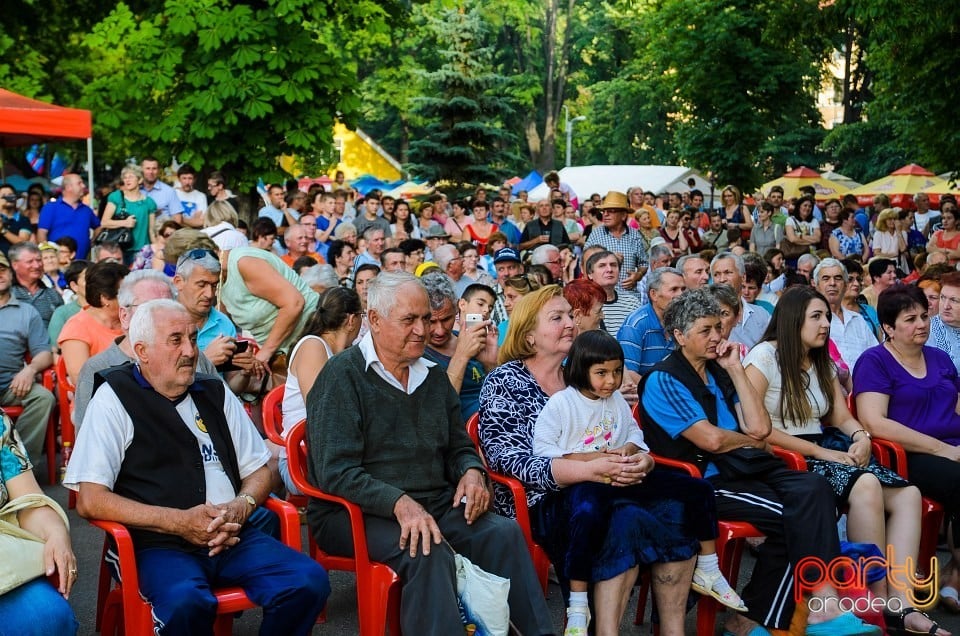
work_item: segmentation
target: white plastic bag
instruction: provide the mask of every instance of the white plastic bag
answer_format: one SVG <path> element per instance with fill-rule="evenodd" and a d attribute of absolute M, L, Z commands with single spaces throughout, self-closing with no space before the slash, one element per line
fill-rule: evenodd
<path fill-rule="evenodd" d="M 478 635 L 491 636 L 508 636 L 510 621 L 508 599 L 510 583 L 508 579 L 489 573 L 474 564 L 461 554 L 455 554 L 457 593 L 468 623 L 476 624 Z"/>

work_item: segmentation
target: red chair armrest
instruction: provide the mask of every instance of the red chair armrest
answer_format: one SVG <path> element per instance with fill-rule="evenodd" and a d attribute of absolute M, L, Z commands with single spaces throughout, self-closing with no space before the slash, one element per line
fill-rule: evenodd
<path fill-rule="evenodd" d="M 370 562 L 367 546 L 363 514 L 358 505 L 341 497 L 327 493 L 307 481 L 307 462 L 305 440 L 306 420 L 300 420 L 289 432 L 285 444 L 287 451 L 291 479 L 299 490 L 306 496 L 341 505 L 345 508 L 349 516 L 354 550 L 354 557 L 357 564 L 357 573 L 369 570 Z"/>
<path fill-rule="evenodd" d="M 136 607 L 140 601 L 139 590 L 139 582 L 133 543 L 129 530 L 122 524 L 116 522 L 94 519 L 89 519 L 90 524 L 103 530 L 113 540 L 117 555 L 117 568 L 123 582 L 122 589 L 124 607 Z"/>
<path fill-rule="evenodd" d="M 296 551 L 300 551 L 302 547 L 301 538 L 301 528 L 298 510 L 295 506 L 287 502 L 274 497 L 268 497 L 264 503 L 264 507 L 272 511 L 278 515 L 280 523 L 280 537 L 281 541 Z"/>
<path fill-rule="evenodd" d="M 702 478 L 702 475 L 699 469 L 694 464 L 654 454 L 651 454 L 658 466 L 674 469 L 686 473 L 692 477 L 697 478 Z"/>
<path fill-rule="evenodd" d="M 880 464 L 893 469 L 904 479 L 908 479 L 908 473 L 906 453 L 903 447 L 897 443 L 892 441 L 878 438 L 872 438 L 871 443 L 872 452 Z"/>
<path fill-rule="evenodd" d="M 55 382 L 55 378 L 56 378 L 54 369 L 52 367 L 43 371 L 41 375 L 42 379 L 42 386 L 50 391 L 55 394 L 56 388 Z"/>
<path fill-rule="evenodd" d="M 492 481 L 500 484 L 508 488 L 514 500 L 514 504 L 516 512 L 516 520 L 521 529 L 528 547 L 531 552 L 535 543 L 532 536 L 530 517 L 526 497 L 525 488 L 519 480 L 497 473 L 491 471 L 487 468 L 488 473 Z"/>
<path fill-rule="evenodd" d="M 794 470 L 803 471 L 807 471 L 807 466 L 805 458 L 801 453 L 776 446 L 772 446 L 772 450 L 775 455 L 781 458 L 788 467 Z"/>

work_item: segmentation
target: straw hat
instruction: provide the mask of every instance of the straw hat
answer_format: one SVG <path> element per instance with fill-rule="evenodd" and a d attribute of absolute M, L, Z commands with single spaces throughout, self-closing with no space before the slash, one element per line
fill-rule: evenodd
<path fill-rule="evenodd" d="M 628 198 L 625 193 L 614 191 L 609 191 L 604 198 L 601 204 L 597 207 L 602 210 L 610 209 L 611 210 L 623 210 L 629 212 L 631 208 L 630 207 Z"/>

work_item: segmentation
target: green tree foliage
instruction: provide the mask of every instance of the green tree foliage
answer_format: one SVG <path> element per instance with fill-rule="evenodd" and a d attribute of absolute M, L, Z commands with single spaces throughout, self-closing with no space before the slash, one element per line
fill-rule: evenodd
<path fill-rule="evenodd" d="M 5 0 L 3 7 L 2 28 L 0 32 L 0 86 L 23 95 L 74 107 L 85 82 L 86 56 L 81 43 L 81 36 L 108 13 L 116 3 L 111 0 Z"/>
<path fill-rule="evenodd" d="M 577 108 L 575 112 L 583 112 L 587 117 L 586 121 L 577 125 L 573 139 L 575 164 L 674 164 L 678 161 L 670 123 L 669 87 L 658 78 L 651 76 L 641 64 L 633 64 L 612 80 L 596 82 L 587 89 L 583 109 Z"/>
<path fill-rule="evenodd" d="M 764 177 L 764 165 L 780 171 L 788 161 L 763 154 L 775 149 L 769 145 L 772 139 L 791 130 L 811 128 L 820 123 L 814 100 L 823 52 L 816 37 L 806 35 L 801 25 L 814 22 L 819 6 L 815 0 L 790 0 L 786 2 L 739 0 L 661 0 L 649 11 L 642 14 L 642 24 L 635 37 L 639 46 L 641 41 L 654 72 L 671 86 L 671 106 L 678 156 L 692 166 L 717 172 L 721 181 L 735 183 L 745 188 L 757 186 Z"/>
<path fill-rule="evenodd" d="M 164 161 L 173 154 L 181 161 L 225 170 L 237 185 L 250 185 L 257 177 L 280 178 L 276 157 L 281 154 L 298 154 L 315 168 L 330 161 L 332 126 L 338 113 L 349 125 L 360 103 L 356 91 L 357 58 L 371 54 L 400 10 L 399 4 L 370 0 L 245 0 L 166 0 L 140 15 L 121 2 L 85 39 L 91 61 L 100 70 L 88 88 L 84 103 L 95 111 L 97 133 L 111 142 L 108 150 L 115 160 L 130 155 L 154 154 Z"/>
<path fill-rule="evenodd" d="M 427 123 L 410 145 L 411 173 L 434 182 L 445 181 L 458 188 L 468 184 L 500 183 L 522 160 L 509 151 L 514 136 L 503 124 L 512 113 L 506 78 L 492 71 L 491 48 L 485 44 L 486 28 L 475 7 L 445 10 L 428 18 L 428 27 L 435 38 L 437 49 L 443 61 L 438 70 L 423 72 L 426 94 L 415 100 L 415 113 Z"/>
<path fill-rule="evenodd" d="M 867 118 L 880 120 L 891 128 L 900 148 L 909 150 L 910 160 L 939 171 L 960 169 L 957 150 L 960 145 L 960 129 L 957 125 L 957 96 L 960 91 L 960 4 L 953 2 L 922 2 L 918 0 L 890 3 L 879 0 L 862 0 L 858 3 L 861 18 L 872 23 L 873 45 L 868 52 L 868 62 L 876 73 L 874 88 L 875 100 L 867 105 Z"/>
<path fill-rule="evenodd" d="M 823 147 L 827 156 L 833 158 L 836 170 L 861 182 L 866 183 L 882 177 L 912 161 L 909 153 L 903 151 L 897 143 L 892 129 L 888 124 L 872 119 L 866 121 L 843 124 L 830 131 L 823 142 Z"/>

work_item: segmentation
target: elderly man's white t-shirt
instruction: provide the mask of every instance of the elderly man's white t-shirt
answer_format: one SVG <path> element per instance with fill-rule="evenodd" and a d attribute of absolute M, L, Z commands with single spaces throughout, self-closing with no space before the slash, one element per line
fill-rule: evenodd
<path fill-rule="evenodd" d="M 100 484 L 112 490 L 118 477 L 126 450 L 132 442 L 134 433 L 133 422 L 111 386 L 105 382 L 98 389 L 88 406 L 64 480 L 64 486 L 77 491 L 81 482 Z M 237 494 L 215 450 L 211 439 L 189 393 L 175 406 L 181 422 L 196 438 L 203 461 L 206 484 L 207 502 L 219 504 L 234 499 Z M 264 465 L 270 457 L 270 453 L 238 398 L 229 391 L 225 391 L 223 409 L 236 453 L 240 477 L 244 479 Z"/>

